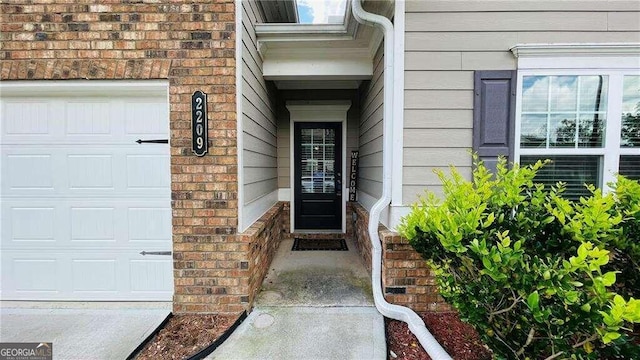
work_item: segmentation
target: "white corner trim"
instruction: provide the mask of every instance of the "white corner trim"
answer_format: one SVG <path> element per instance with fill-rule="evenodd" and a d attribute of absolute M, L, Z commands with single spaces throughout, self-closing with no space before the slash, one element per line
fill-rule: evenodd
<path fill-rule="evenodd" d="M 545 57 L 554 56 L 612 56 L 635 55 L 640 54 L 640 43 L 550 43 L 546 44 L 519 44 L 514 46 L 510 49 L 516 58 L 524 57 L 543 56 Z"/>
<path fill-rule="evenodd" d="M 244 216 L 243 223 L 246 226 L 239 232 L 243 232 L 259 219 L 272 207 L 277 203 L 278 199 L 278 195 L 279 191 L 277 189 L 252 201 L 251 203 L 244 205 L 243 218 Z"/>
<path fill-rule="evenodd" d="M 400 223 L 402 218 L 406 216 L 411 210 L 411 206 L 404 205 L 402 206 L 390 206 L 389 223 L 389 228 L 394 231 L 397 231 L 397 228 Z"/>
<path fill-rule="evenodd" d="M 291 188 L 279 188 L 278 191 L 278 201 L 291 201 Z"/>
<path fill-rule="evenodd" d="M 403 170 L 404 166 L 403 155 L 404 123 L 404 77 L 405 23 L 405 0 L 396 0 L 394 12 L 394 85 L 395 89 L 393 103 L 394 103 L 393 122 L 393 143 L 392 150 L 394 162 L 392 164 L 392 183 L 391 196 L 392 196 L 391 207 L 403 204 Z"/>
<path fill-rule="evenodd" d="M 378 198 L 374 197 L 367 193 L 363 191 L 357 190 L 357 202 L 365 208 L 369 213 L 373 206 L 378 200 Z M 389 218 L 390 207 L 385 207 L 381 212 L 380 219 L 380 223 L 389 228 L 390 223 Z"/>
<path fill-rule="evenodd" d="M 242 110 L 242 85 L 243 81 L 242 76 L 242 54 L 243 50 L 242 35 L 242 31 L 236 31 L 235 55 L 236 61 L 236 112 L 237 132 L 236 136 L 237 148 L 237 176 L 238 182 L 237 186 L 238 190 L 237 197 L 238 232 L 244 232 L 250 223 L 244 221 L 244 213 L 245 209 L 244 202 L 244 174 L 243 151 L 243 128 L 242 124 L 243 120 Z M 236 30 L 242 30 L 242 15 L 243 11 L 242 4 L 242 0 L 235 0 L 236 24 Z"/>

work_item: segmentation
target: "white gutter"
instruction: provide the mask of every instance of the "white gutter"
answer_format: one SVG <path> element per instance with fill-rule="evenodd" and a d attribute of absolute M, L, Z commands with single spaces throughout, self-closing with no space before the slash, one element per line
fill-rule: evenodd
<path fill-rule="evenodd" d="M 430 333 L 427 329 L 422 319 L 413 311 L 409 308 L 389 303 L 385 300 L 382 290 L 381 277 L 382 249 L 378 231 L 378 226 L 382 210 L 391 203 L 391 196 L 393 129 L 393 109 L 394 87 L 393 55 L 394 47 L 393 43 L 394 35 L 393 24 L 385 17 L 364 11 L 359 0 L 352 0 L 352 13 L 357 21 L 365 25 L 378 27 L 384 32 L 384 87 L 383 94 L 384 98 L 383 133 L 383 164 L 382 197 L 372 206 L 369 217 L 368 230 L 372 246 L 372 290 L 376 307 L 381 314 L 387 317 L 407 323 L 411 332 L 416 336 L 422 346 L 433 360 L 450 360 L 451 358 Z"/>

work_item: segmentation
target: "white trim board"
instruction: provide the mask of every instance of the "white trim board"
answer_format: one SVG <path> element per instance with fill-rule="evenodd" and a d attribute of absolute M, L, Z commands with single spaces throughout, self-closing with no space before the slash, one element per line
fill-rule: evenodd
<path fill-rule="evenodd" d="M 394 160 L 392 164 L 392 186 L 391 193 L 392 197 L 391 206 L 398 206 L 403 204 L 403 175 L 404 163 L 403 159 L 404 127 L 404 98 L 405 88 L 404 84 L 405 76 L 404 70 L 405 30 L 405 1 L 396 1 L 394 13 L 394 49 L 393 53 L 394 59 L 394 93 L 393 101 L 394 105 L 393 118 L 393 142 L 392 151 Z"/>
<path fill-rule="evenodd" d="M 0 92 L 3 97 L 41 96 L 54 97 L 64 97 L 77 94 L 85 96 L 107 97 L 115 95 L 119 96 L 124 95 L 136 97 L 142 97 L 163 96 L 168 93 L 169 84 L 169 80 L 137 80 L 133 81 L 125 80 L 66 80 L 62 81 L 52 80 L 44 81 L 4 81 L 0 82 Z"/>
<path fill-rule="evenodd" d="M 243 50 L 242 35 L 242 19 L 243 9 L 242 0 L 235 0 L 236 24 L 236 40 L 235 48 L 236 65 L 236 97 L 236 112 L 237 132 L 236 136 L 237 148 L 237 184 L 238 188 L 237 197 L 237 214 L 238 222 L 237 229 L 238 233 L 244 232 L 252 223 L 249 218 L 245 219 L 244 213 L 245 209 L 244 202 L 244 175 L 243 148 L 244 144 L 243 139 L 243 128 L 242 124 L 243 120 L 242 98 L 243 85 L 242 70 L 242 54 Z"/>
<path fill-rule="evenodd" d="M 518 61 L 518 70 L 559 69 L 640 69 L 640 43 L 608 43 L 597 44 L 563 43 L 561 44 L 530 44 L 516 45 L 510 49 Z"/>
<path fill-rule="evenodd" d="M 342 125 L 342 171 L 343 180 L 345 178 L 347 162 L 347 112 L 351 106 L 351 101 L 288 101 L 286 106 L 290 114 L 290 163 L 290 184 L 292 185 L 290 189 L 290 232 L 295 232 L 295 159 L 294 153 L 295 147 L 294 141 L 295 127 L 295 122 L 340 122 Z M 346 182 L 342 181 L 343 186 L 342 207 L 342 232 L 346 232 L 346 203 L 348 198 L 345 188 Z"/>

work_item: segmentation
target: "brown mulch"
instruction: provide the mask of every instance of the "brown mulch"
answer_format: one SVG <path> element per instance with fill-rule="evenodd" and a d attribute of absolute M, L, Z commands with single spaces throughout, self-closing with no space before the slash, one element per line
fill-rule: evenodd
<path fill-rule="evenodd" d="M 154 338 L 138 355 L 135 359 L 142 360 L 169 359 L 181 360 L 189 357 L 204 349 L 212 343 L 232 325 L 238 317 L 238 315 L 174 315 L 164 327 Z"/>
<path fill-rule="evenodd" d="M 433 336 L 455 360 L 480 360 L 491 359 L 491 352 L 481 341 L 478 334 L 472 326 L 461 321 L 456 313 L 421 313 L 420 315 Z M 386 319 L 387 344 L 391 360 L 427 360 L 431 359 L 419 343 L 416 337 L 410 332 L 406 323 L 394 320 Z M 398 357 L 394 358 L 391 353 L 392 352 Z"/>

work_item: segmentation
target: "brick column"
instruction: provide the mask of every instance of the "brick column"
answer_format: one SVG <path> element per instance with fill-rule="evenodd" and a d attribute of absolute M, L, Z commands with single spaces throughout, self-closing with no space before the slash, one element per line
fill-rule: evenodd
<path fill-rule="evenodd" d="M 235 89 L 235 5 L 233 0 L 226 0 L 138 3 L 122 0 L 96 4 L 92 1 L 62 0 L 34 0 L 25 5 L 14 2 L 3 2 L 0 6 L 1 31 L 0 80 L 72 80 L 130 80 L 169 79 L 171 158 L 171 188 L 173 219 L 174 265 L 175 289 L 174 312 L 209 312 L 234 313 L 242 310 L 248 294 L 248 275 L 243 269 L 248 257 L 248 245 L 237 236 L 237 179 Z M 191 153 L 190 112 L 191 95 L 196 89 L 208 93 L 209 135 L 209 153 L 200 159 Z"/>

